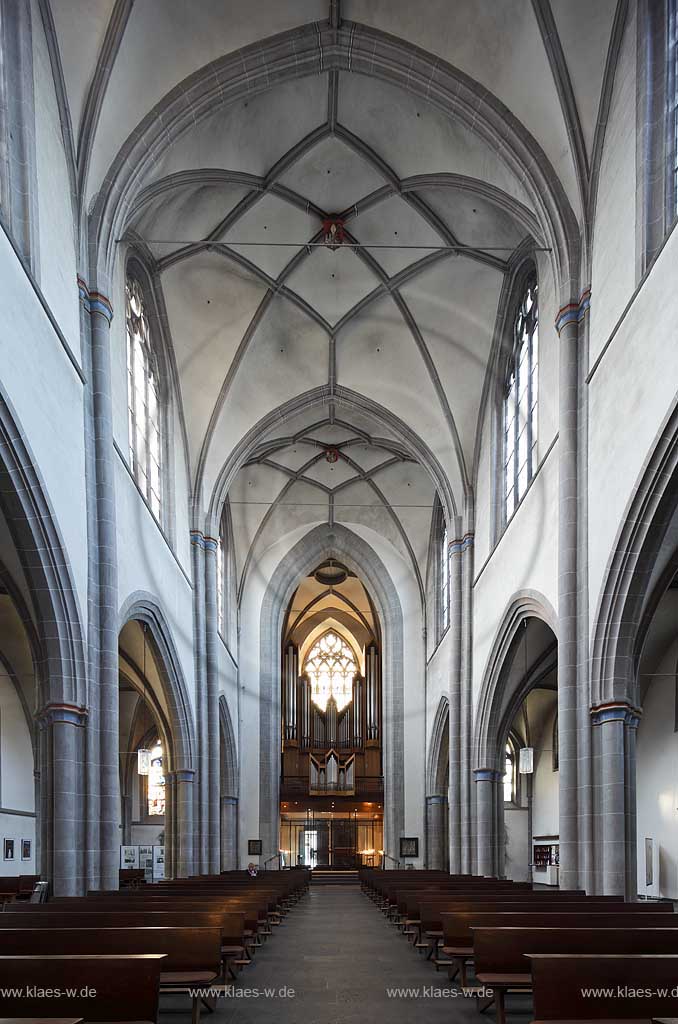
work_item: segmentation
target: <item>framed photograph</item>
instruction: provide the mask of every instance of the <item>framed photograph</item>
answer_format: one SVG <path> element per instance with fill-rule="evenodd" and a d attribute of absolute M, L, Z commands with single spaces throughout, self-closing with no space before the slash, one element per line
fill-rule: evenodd
<path fill-rule="evenodd" d="M 419 857 L 419 841 L 418 837 L 400 837 L 400 858 L 402 859 Z"/>
<path fill-rule="evenodd" d="M 21 857 L 22 861 L 26 861 L 31 859 L 32 851 L 32 841 L 29 839 L 21 839 Z"/>
<path fill-rule="evenodd" d="M 133 846 L 121 846 L 120 851 L 120 865 L 121 869 L 135 869 L 139 867 L 138 856 L 138 846 Z"/>
<path fill-rule="evenodd" d="M 153 848 L 153 866 L 152 871 L 153 881 L 163 880 L 165 877 L 165 849 L 164 845 L 155 845 Z"/>
<path fill-rule="evenodd" d="M 4 860 L 6 861 L 15 859 L 15 839 L 5 838 L 4 841 Z"/>
<path fill-rule="evenodd" d="M 249 839 L 248 842 L 248 855 L 253 856 L 258 856 L 262 854 L 263 845 L 263 841 L 259 839 Z"/>

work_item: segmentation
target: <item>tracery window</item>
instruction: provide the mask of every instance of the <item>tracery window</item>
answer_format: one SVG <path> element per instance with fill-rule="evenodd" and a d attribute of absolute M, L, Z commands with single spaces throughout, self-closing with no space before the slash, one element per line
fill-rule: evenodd
<path fill-rule="evenodd" d="M 216 555 L 217 559 L 217 579 L 216 583 L 217 587 L 217 623 L 219 632 L 223 635 L 224 629 L 224 588 L 225 584 L 224 569 L 224 547 L 225 541 L 223 527 L 223 522 L 219 532 Z"/>
<path fill-rule="evenodd" d="M 536 468 L 538 381 L 538 289 L 536 277 L 532 277 L 524 288 L 513 323 L 513 346 L 505 383 L 503 409 L 504 441 L 504 501 L 505 521 L 509 520 L 526 491 Z"/>
<path fill-rule="evenodd" d="M 161 460 L 160 403 L 157 368 L 151 342 L 148 319 L 141 287 L 135 277 L 128 277 L 126 284 L 126 323 L 127 345 L 129 448 L 130 466 L 136 481 L 156 518 L 160 519 L 161 509 Z"/>
<path fill-rule="evenodd" d="M 151 758 L 148 779 L 148 815 L 165 815 L 165 783 L 163 753 L 162 745 L 158 742 L 151 751 Z"/>
<path fill-rule="evenodd" d="M 450 563 L 449 544 L 447 528 L 443 520 L 442 534 L 440 541 L 440 548 L 439 552 L 440 566 L 439 576 L 440 586 L 440 619 L 441 633 L 445 631 L 448 627 L 450 622 Z"/>
<path fill-rule="evenodd" d="M 505 750 L 505 770 L 503 778 L 503 796 L 505 804 L 515 802 L 516 796 L 516 765 L 515 754 L 511 743 L 507 742 Z"/>
<path fill-rule="evenodd" d="M 310 680 L 312 701 L 322 712 L 326 710 L 329 700 L 333 698 L 339 712 L 352 701 L 353 687 L 353 680 L 358 670 L 353 652 L 347 643 L 335 632 L 329 631 L 317 640 L 309 652 L 303 670 Z"/>

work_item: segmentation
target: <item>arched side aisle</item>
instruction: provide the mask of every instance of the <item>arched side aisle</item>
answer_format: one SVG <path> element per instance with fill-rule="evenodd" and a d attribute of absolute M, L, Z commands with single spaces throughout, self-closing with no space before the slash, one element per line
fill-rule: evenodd
<path fill-rule="evenodd" d="M 593 886 L 596 892 L 623 893 L 634 899 L 638 891 L 638 833 L 637 828 L 636 745 L 643 700 L 650 695 L 649 666 L 658 655 L 657 647 L 659 620 L 667 606 L 667 592 L 678 572 L 678 404 L 667 418 L 634 489 L 609 560 L 593 630 L 591 672 L 592 773 L 594 798 L 591 809 L 594 827 L 590 849 L 581 849 L 581 855 L 591 857 Z"/>

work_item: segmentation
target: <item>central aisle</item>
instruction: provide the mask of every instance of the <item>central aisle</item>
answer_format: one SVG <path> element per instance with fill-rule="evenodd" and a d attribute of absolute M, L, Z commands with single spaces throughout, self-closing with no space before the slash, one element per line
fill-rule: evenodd
<path fill-rule="evenodd" d="M 239 987 L 273 988 L 277 994 L 246 998 L 228 998 L 219 1002 L 217 1014 L 204 1016 L 205 1024 L 211 1019 L 216 1024 L 261 1024 L 269 1021 L 274 1024 L 363 1024 L 367 1021 L 409 1024 L 420 1018 L 430 1024 L 479 1021 L 473 998 L 424 995 L 424 987 L 451 988 L 446 972 L 438 972 L 413 951 L 403 936 L 355 886 L 312 886 L 309 893 L 276 930 L 276 934 L 256 954 L 255 963 L 239 977 Z M 419 997 L 388 997 L 387 988 L 419 988 Z M 295 990 L 294 998 L 282 998 L 278 993 L 282 985 Z"/>

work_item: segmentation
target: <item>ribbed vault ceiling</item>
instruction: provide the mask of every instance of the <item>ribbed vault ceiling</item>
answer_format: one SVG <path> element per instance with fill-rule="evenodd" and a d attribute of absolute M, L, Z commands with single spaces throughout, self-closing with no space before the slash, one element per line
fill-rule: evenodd
<path fill-rule="evenodd" d="M 580 221 L 597 140 L 596 126 L 616 7 L 612 0 L 516 0 L 428 0 L 415 6 L 408 0 L 296 0 L 290 3 L 202 0 L 199 5 L 169 0 L 41 0 L 55 31 L 79 174 L 87 202 L 98 194 L 116 154 L 154 109 L 162 124 L 162 104 L 178 83 L 241 47 L 262 45 L 277 33 L 323 25 L 348 27 L 348 69 L 326 69 L 319 51 L 317 72 L 214 106 L 188 129 L 168 135 L 138 179 L 123 237 L 143 255 L 159 285 L 166 337 L 176 371 L 191 481 L 206 508 L 224 465 L 240 453 L 228 487 L 240 582 L 276 536 L 322 522 L 345 522 L 369 537 L 378 533 L 413 571 L 423 592 L 437 466 L 459 510 L 473 482 L 474 460 L 501 290 L 513 254 L 523 246 L 546 246 L 539 209 L 522 173 L 471 124 L 451 117 L 416 91 L 350 69 L 351 21 L 397 38 L 415 56 L 419 47 L 458 70 L 481 96 L 491 94 L 544 161 Z M 319 245 L 323 220 L 335 214 L 345 221 L 346 243 L 334 251 Z M 246 58 L 256 67 L 256 48 Z"/>

